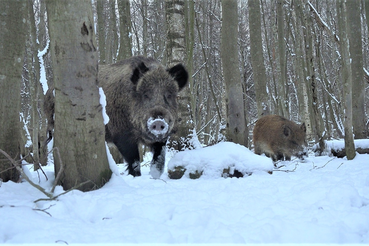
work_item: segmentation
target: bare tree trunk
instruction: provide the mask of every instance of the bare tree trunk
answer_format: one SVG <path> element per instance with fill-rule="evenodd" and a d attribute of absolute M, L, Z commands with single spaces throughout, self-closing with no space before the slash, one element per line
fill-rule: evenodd
<path fill-rule="evenodd" d="M 98 40 L 99 58 L 99 63 L 102 64 L 107 64 L 106 57 L 106 34 L 105 30 L 106 26 L 106 15 L 105 6 L 104 2 L 107 2 L 104 0 L 97 0 L 97 16 L 98 22 L 97 20 L 98 34 Z"/>
<path fill-rule="evenodd" d="M 227 116 L 227 139 L 236 143 L 248 146 L 248 132 L 245 113 L 243 91 L 241 83 L 241 77 L 239 68 L 238 49 L 238 15 L 237 0 L 228 0 L 226 1 L 222 1 L 222 17 L 221 42 L 221 55 L 226 92 Z"/>
<path fill-rule="evenodd" d="M 277 94 L 278 102 L 278 107 L 279 114 L 289 119 L 289 113 L 287 100 L 286 95 L 287 82 L 286 75 L 287 69 L 286 71 L 287 64 L 285 46 L 286 46 L 285 42 L 284 27 L 284 21 L 283 0 L 277 0 L 277 20 L 278 40 L 278 44 L 279 66 L 279 79 L 277 87 L 278 95 Z"/>
<path fill-rule="evenodd" d="M 190 0 L 185 2 L 185 9 L 186 31 L 186 53 L 187 59 L 186 66 L 189 76 L 189 90 L 188 94 L 190 97 L 190 105 L 191 112 L 190 112 L 193 123 L 195 130 L 197 130 L 197 121 L 195 116 L 196 106 L 195 86 L 194 81 L 192 77 L 193 71 L 193 62 L 195 35 L 194 22 L 195 24 L 195 16 L 194 1 Z"/>
<path fill-rule="evenodd" d="M 50 46 L 51 50 L 55 84 L 55 117 L 54 146 L 59 148 L 64 169 L 60 181 L 64 189 L 69 189 L 87 181 L 80 189 L 86 191 L 100 187 L 110 179 L 111 173 L 107 158 L 105 146 L 105 128 L 103 122 L 97 84 L 98 61 L 91 2 L 90 0 L 81 0 L 77 1 L 71 0 L 60 1 L 48 0 L 47 5 L 50 36 L 51 41 Z M 62 167 L 58 158 L 54 158 L 55 170 L 56 175 Z"/>
<path fill-rule="evenodd" d="M 107 33 L 106 38 L 106 45 L 105 49 L 106 55 L 106 62 L 107 64 L 111 64 L 116 62 L 116 58 L 118 46 L 118 35 L 116 14 L 115 5 L 116 1 L 114 0 L 109 0 L 107 4 L 107 26 L 105 26 L 106 32 Z"/>
<path fill-rule="evenodd" d="M 30 33 L 28 43 L 27 54 L 28 77 L 30 90 L 31 106 L 31 121 L 28 127 L 30 131 L 32 143 L 32 153 L 34 168 L 36 171 L 39 167 L 40 161 L 40 152 L 41 148 L 40 144 L 41 142 L 39 138 L 41 134 L 40 123 L 40 106 L 39 108 L 40 95 L 43 94 L 40 87 L 40 65 L 38 55 L 37 33 L 36 30 L 34 12 L 32 6 L 30 6 L 28 11 L 29 21 L 29 27 Z"/>
<path fill-rule="evenodd" d="M 272 56 L 272 52 L 268 40 L 272 39 L 268 36 L 268 34 L 266 22 L 266 14 L 264 14 L 262 15 L 264 30 L 264 38 L 266 41 L 266 47 L 268 56 L 268 60 L 270 64 L 271 75 L 272 79 L 271 83 L 274 87 L 273 86 L 275 96 L 271 95 L 272 101 L 274 108 L 274 110 L 277 114 L 279 109 L 279 104 L 277 99 L 278 93 L 276 86 L 277 82 L 275 76 L 276 72 L 275 71 L 275 67 L 273 63 L 273 58 L 271 57 L 275 55 L 273 54 Z M 265 12 L 263 5 L 263 0 L 260 0 L 262 9 L 262 13 L 266 13 Z M 269 94 L 272 94 L 271 90 L 269 90 Z"/>
<path fill-rule="evenodd" d="M 348 160 L 351 160 L 356 156 L 353 136 L 353 132 L 352 125 L 353 127 L 352 108 L 352 77 L 350 57 L 349 50 L 350 45 L 348 35 L 348 24 L 345 0 L 337 0 L 337 4 L 338 20 L 339 21 L 338 25 L 340 32 L 340 37 L 341 43 L 340 48 L 342 59 L 342 80 L 344 87 L 344 109 L 345 107 L 344 116 L 345 144 L 346 155 Z"/>
<path fill-rule="evenodd" d="M 185 31 L 185 4 L 184 0 L 166 0 L 166 11 L 167 35 L 166 54 L 167 64 L 168 68 L 177 64 L 186 62 L 185 56 L 186 54 L 186 39 L 184 31 Z M 189 139 L 189 135 L 191 134 L 190 129 L 194 129 L 193 121 L 191 119 L 190 109 L 191 101 L 190 90 L 187 88 L 181 91 L 178 96 L 178 119 L 177 130 L 175 134 L 170 137 L 170 146 L 177 150 L 182 150 L 191 146 Z"/>
<path fill-rule="evenodd" d="M 349 52 L 350 52 L 352 76 L 352 96 L 353 124 L 354 138 L 358 139 L 362 139 L 368 137 L 368 131 L 366 125 L 365 102 L 365 89 L 363 67 L 362 39 L 361 26 L 361 15 L 359 14 L 361 11 L 360 5 L 360 1 L 353 1 L 348 0 L 346 3 L 347 9 L 347 19 L 348 35 L 350 46 Z"/>
<path fill-rule="evenodd" d="M 16 160 L 20 157 L 21 129 L 20 121 L 21 101 L 20 93 L 21 89 L 23 61 L 26 43 L 27 23 L 23 20 L 28 13 L 27 9 L 29 6 L 28 1 L 0 0 L 1 11 L 0 18 L 1 27 L 0 32 L 0 96 L 0 148 Z M 0 179 L 5 182 L 10 181 L 18 182 L 19 178 L 19 173 L 4 156 L 0 156 Z"/>
<path fill-rule="evenodd" d="M 145 57 L 146 56 L 148 55 L 147 51 L 148 47 L 148 20 L 147 22 L 148 16 L 148 11 L 147 13 L 148 5 L 148 0 L 141 0 L 141 8 L 142 22 L 142 53 Z"/>
<path fill-rule="evenodd" d="M 256 98 L 258 117 L 259 118 L 264 115 L 270 114 L 270 108 L 268 96 L 266 88 L 266 84 L 267 80 L 266 75 L 266 71 L 264 61 L 262 41 L 261 30 L 260 0 L 248 0 L 249 14 L 250 41 L 251 62 L 253 71 L 253 75 L 255 87 Z"/>
<path fill-rule="evenodd" d="M 132 56 L 132 37 L 131 39 L 132 33 L 131 22 L 130 5 L 130 1 L 128 0 L 118 0 L 118 4 L 120 27 L 120 42 L 119 51 L 118 55 L 117 60 L 123 60 L 128 58 Z"/>

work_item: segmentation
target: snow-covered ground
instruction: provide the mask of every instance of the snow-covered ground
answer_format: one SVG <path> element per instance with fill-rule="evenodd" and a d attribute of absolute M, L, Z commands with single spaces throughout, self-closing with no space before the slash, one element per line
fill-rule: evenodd
<path fill-rule="evenodd" d="M 134 178 L 121 173 L 126 167 L 119 165 L 109 182 L 99 190 L 84 193 L 76 190 L 70 192 L 53 201 L 33 202 L 46 196 L 26 182 L 18 183 L 9 182 L 0 184 L 0 243 L 39 244 L 43 243 L 69 245 L 77 244 L 142 243 L 176 243 L 220 243 L 228 245 L 234 243 L 324 243 L 369 244 L 369 154 L 358 154 L 353 161 L 327 156 L 316 157 L 312 152 L 303 162 L 298 159 L 278 163 L 281 168 L 271 174 L 261 170 L 257 171 L 257 164 L 264 162 L 250 152 L 248 161 L 254 168 L 253 175 L 238 179 L 204 175 L 195 181 L 185 176 L 178 180 L 169 179 L 166 171 L 160 180 L 154 180 L 149 175 L 149 168 L 146 164 L 142 169 L 142 176 Z M 181 154 L 184 161 L 189 162 L 191 156 L 194 163 L 201 161 L 205 166 L 208 160 L 216 166 L 218 159 L 241 162 L 246 158 L 238 158 L 234 153 L 234 149 L 224 146 L 213 151 L 206 148 Z M 33 180 L 45 188 L 50 189 L 53 181 L 53 166 L 44 167 L 48 180 L 39 172 L 30 172 Z M 57 187 L 56 194 L 63 192 L 62 187 Z M 181 161 L 174 155 L 176 165 Z"/>

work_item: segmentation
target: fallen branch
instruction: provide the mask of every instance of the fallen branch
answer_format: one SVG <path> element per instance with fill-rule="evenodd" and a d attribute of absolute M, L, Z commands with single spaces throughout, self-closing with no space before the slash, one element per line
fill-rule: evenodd
<path fill-rule="evenodd" d="M 35 201 L 33 202 L 36 203 L 39 201 L 48 201 L 57 199 L 60 196 L 65 194 L 86 184 L 92 182 L 89 180 L 79 184 L 64 192 L 56 196 L 53 194 L 59 180 L 64 169 L 64 166 L 61 159 L 59 149 L 55 146 L 49 153 L 52 151 L 56 150 L 60 164 L 60 169 L 55 179 L 54 184 L 51 190 L 51 192 L 47 192 L 44 188 L 37 184 L 32 181 L 25 173 L 22 168 L 22 159 L 18 161 L 17 161 L 10 156 L 4 151 L 0 149 L 0 153 L 4 155 L 11 163 L 14 166 L 11 168 L 16 168 L 24 179 L 34 187 L 40 191 L 48 197 L 49 198 L 42 198 Z"/>
<path fill-rule="evenodd" d="M 59 194 L 59 195 L 51 197 L 52 198 L 41 198 L 34 201 L 34 203 L 36 203 L 40 201 L 50 201 L 55 200 L 59 197 L 70 192 L 71 191 L 77 189 L 82 186 L 86 184 L 92 182 L 89 180 L 87 181 L 86 181 L 75 186 L 68 190 L 64 192 Z"/>
<path fill-rule="evenodd" d="M 296 163 L 294 169 L 290 170 L 286 170 L 274 169 L 273 172 L 278 171 L 289 173 L 290 172 L 295 172 L 295 171 L 299 165 L 300 164 Z M 283 167 L 285 166 L 280 166 Z"/>
<path fill-rule="evenodd" d="M 310 171 L 316 169 L 322 169 L 323 168 L 329 163 L 336 158 L 332 158 L 332 159 L 328 161 L 328 162 L 321 166 L 320 167 L 316 166 L 315 165 L 313 162 L 313 167 L 314 168 L 310 169 Z"/>
<path fill-rule="evenodd" d="M 0 153 L 4 155 L 11 163 L 20 173 L 22 177 L 23 178 L 28 182 L 34 187 L 40 191 L 48 197 L 50 198 L 54 196 L 52 194 L 48 192 L 43 188 L 39 185 L 35 184 L 32 180 L 31 181 L 27 175 L 26 175 L 21 167 L 22 166 L 21 163 L 18 163 L 4 151 L 1 149 L 0 148 Z"/>

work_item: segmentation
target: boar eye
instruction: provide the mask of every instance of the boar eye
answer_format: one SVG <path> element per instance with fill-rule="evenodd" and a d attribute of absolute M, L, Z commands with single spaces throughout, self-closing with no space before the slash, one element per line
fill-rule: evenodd
<path fill-rule="evenodd" d="M 150 97 L 148 93 L 144 93 L 143 95 L 143 99 L 147 100 L 151 98 Z"/>

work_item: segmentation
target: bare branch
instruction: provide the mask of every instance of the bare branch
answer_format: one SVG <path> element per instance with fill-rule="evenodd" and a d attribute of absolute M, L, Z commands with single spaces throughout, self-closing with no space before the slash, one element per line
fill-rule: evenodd
<path fill-rule="evenodd" d="M 55 200 L 60 196 L 65 194 L 86 184 L 92 182 L 89 180 L 79 184 L 64 192 L 56 196 L 53 195 L 56 186 L 59 180 L 64 169 L 64 167 L 61 160 L 59 149 L 55 146 L 50 152 L 54 150 L 56 150 L 60 163 L 61 166 L 59 171 L 54 182 L 53 188 L 52 189 L 50 193 L 45 190 L 44 188 L 39 185 L 35 184 L 24 172 L 22 168 L 21 159 L 20 161 L 16 161 L 11 157 L 4 151 L 0 148 L 0 153 L 4 155 L 11 163 L 14 166 L 11 168 L 16 168 L 20 173 L 22 177 L 23 178 L 34 187 L 40 191 L 48 197 L 49 198 L 42 198 L 35 201 L 33 202 L 36 203 L 39 201 L 46 201 Z"/>
<path fill-rule="evenodd" d="M 4 155 L 12 164 L 20 173 L 22 177 L 23 178 L 28 182 L 34 187 L 46 195 L 46 196 L 50 198 L 54 196 L 50 193 L 46 192 L 46 190 L 40 186 L 34 183 L 24 172 L 22 168 L 20 163 L 18 163 L 4 151 L 1 149 L 0 148 L 0 153 Z"/>
<path fill-rule="evenodd" d="M 310 11 L 313 12 L 316 21 L 319 26 L 324 30 L 328 32 L 328 33 L 334 40 L 337 44 L 340 44 L 340 40 L 337 34 L 332 31 L 328 25 L 322 18 L 318 12 L 312 4 L 308 0 L 308 4 L 310 8 Z"/>
<path fill-rule="evenodd" d="M 196 26 L 198 31 L 199 41 L 201 45 L 202 49 L 203 56 L 205 61 L 206 61 L 204 64 L 205 65 L 205 69 L 211 92 L 211 94 L 213 98 L 216 109 L 218 116 L 220 122 L 222 118 L 218 104 L 218 100 L 216 98 L 215 94 L 212 80 L 208 70 L 207 61 L 206 53 L 204 47 L 201 37 L 200 29 L 196 12 L 195 13 L 195 18 Z"/>

